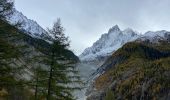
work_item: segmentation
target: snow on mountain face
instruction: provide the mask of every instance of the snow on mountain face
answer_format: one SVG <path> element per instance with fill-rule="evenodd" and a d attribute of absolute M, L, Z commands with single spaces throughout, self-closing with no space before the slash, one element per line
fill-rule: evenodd
<path fill-rule="evenodd" d="M 140 36 L 136 34 L 138 33 L 136 32 L 135 32 L 131 29 L 127 29 L 123 31 L 122 32 L 116 24 L 115 26 L 111 28 L 108 32 L 108 33 L 103 34 L 100 39 L 93 44 L 93 46 L 86 49 L 84 51 L 79 57 L 81 61 L 91 61 L 102 58 L 102 57 L 106 57 L 112 54 L 112 52 L 113 52 L 121 47 L 121 46 L 130 41 L 132 41 L 138 38 Z"/>
<path fill-rule="evenodd" d="M 157 32 L 149 31 L 147 32 L 139 38 L 136 40 L 140 40 L 143 41 L 148 40 L 153 43 L 157 43 L 161 40 L 165 40 L 170 41 L 170 32 L 163 30 L 161 31 L 155 31 Z"/>
<path fill-rule="evenodd" d="M 108 33 L 103 34 L 100 39 L 95 42 L 92 46 L 84 50 L 84 51 L 79 57 L 81 61 L 89 61 L 100 60 L 98 59 L 103 58 L 109 56 L 115 51 L 124 45 L 125 43 L 136 40 L 140 40 L 142 41 L 149 40 L 150 42 L 154 42 L 154 43 L 159 41 L 160 40 L 166 40 L 170 41 L 170 32 L 164 30 L 160 31 L 156 31 L 156 32 L 149 31 L 142 35 L 138 34 L 138 32 L 136 32 L 129 28 L 122 31 L 121 31 L 117 25 L 113 27 L 108 31 Z"/>
<path fill-rule="evenodd" d="M 38 23 L 34 21 L 30 19 L 29 19 L 20 12 L 18 11 L 14 8 L 13 9 L 13 14 L 12 14 L 6 18 L 7 20 L 7 22 L 8 20 L 10 24 L 14 25 L 18 23 L 21 23 L 21 26 L 18 28 L 21 29 L 23 31 L 24 31 L 28 34 L 33 37 L 47 39 L 51 38 L 50 37 L 44 29 L 38 24 L 36 24 Z"/>

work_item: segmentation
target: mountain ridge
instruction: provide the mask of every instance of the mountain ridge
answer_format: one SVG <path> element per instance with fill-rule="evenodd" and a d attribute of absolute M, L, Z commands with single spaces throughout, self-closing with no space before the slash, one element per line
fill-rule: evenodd
<path fill-rule="evenodd" d="M 97 59 L 95 58 L 99 59 L 100 58 L 109 56 L 110 54 L 119 48 L 125 43 L 128 41 L 132 41 L 137 38 L 137 33 L 132 30 L 128 29 L 128 30 L 121 31 L 118 26 L 119 25 L 115 25 L 115 26 L 109 29 L 108 33 L 102 34 L 100 38 L 95 42 L 94 43 L 91 47 L 85 49 L 83 53 L 79 56 L 80 58 L 80 60 L 85 61 L 89 61 L 89 60 L 91 61 Z"/>
<path fill-rule="evenodd" d="M 168 37 L 161 41 L 158 37 L 156 41 L 156 42 L 146 40 L 138 41 L 138 40 L 131 42 L 127 43 L 122 47 L 112 54 L 101 67 L 97 70 L 100 75 L 94 79 L 94 83 L 92 85 L 93 88 L 91 88 L 88 94 L 88 99 L 86 100 L 118 100 L 127 99 L 134 100 L 138 99 L 143 100 L 148 100 L 152 99 L 161 100 L 169 100 L 170 96 L 169 95 L 170 91 L 169 90 L 169 85 L 170 59 L 170 43 L 169 38 L 170 40 L 170 34 L 168 34 Z M 163 80 L 164 82 L 161 81 Z"/>
<path fill-rule="evenodd" d="M 6 16 L 5 22 L 2 20 L 0 20 L 0 21 L 4 23 L 1 24 L 11 24 L 7 26 L 10 26 L 8 27 L 14 26 L 18 24 L 20 25 L 15 27 L 20 31 L 20 34 L 21 32 L 25 41 L 26 42 L 31 45 L 36 47 L 37 48 L 45 48 L 46 45 L 47 47 L 44 51 L 48 50 L 49 45 L 51 44 L 51 40 L 54 38 L 52 36 L 48 34 L 48 32 L 44 29 L 35 21 L 26 17 L 26 16 L 17 10 L 18 9 L 13 8 L 12 11 L 12 13 L 10 15 Z M 71 56 L 74 60 L 79 61 L 79 58 L 70 50 L 68 50 L 66 54 L 67 55 Z M 7 23 L 6 22 L 7 20 Z"/>
<path fill-rule="evenodd" d="M 26 16 L 21 13 L 23 12 L 20 12 L 14 8 L 12 10 L 13 13 L 6 17 L 6 20 L 12 25 L 19 24 L 17 23 L 21 24 L 18 28 L 26 33 L 31 36 L 35 38 L 39 38 L 39 39 L 41 38 L 45 40 L 50 41 L 50 40 L 52 37 L 48 34 L 46 30 L 45 30 L 35 21 L 26 17 Z"/>
<path fill-rule="evenodd" d="M 140 34 L 139 32 L 135 31 L 132 29 L 128 28 L 124 30 L 123 31 L 119 29 L 118 25 L 115 25 L 115 26 L 109 29 L 108 33 L 106 33 L 102 34 L 100 38 L 95 42 L 94 42 L 92 46 L 85 49 L 79 56 L 80 60 L 83 61 L 87 62 L 97 60 L 99 60 L 103 58 L 107 58 L 109 56 L 115 51 L 124 45 L 125 43 L 137 40 L 146 40 L 146 39 L 154 42 L 154 37 L 159 37 L 163 38 L 167 37 L 164 35 L 170 34 L 169 32 L 164 30 L 158 31 L 150 31 L 143 33 L 145 34 Z"/>

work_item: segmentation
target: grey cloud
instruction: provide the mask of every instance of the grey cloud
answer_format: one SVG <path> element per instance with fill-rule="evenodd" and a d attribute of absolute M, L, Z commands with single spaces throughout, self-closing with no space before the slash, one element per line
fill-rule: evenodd
<path fill-rule="evenodd" d="M 44 27 L 44 28 L 52 26 L 53 21 L 55 21 L 59 16 L 62 20 L 63 25 L 66 29 L 66 33 L 70 38 L 72 42 L 71 43 L 71 49 L 73 49 L 74 50 L 76 54 L 80 54 L 85 48 L 92 45 L 92 43 L 96 41 L 100 36 L 102 34 L 108 31 L 109 28 L 116 24 L 118 24 L 122 30 L 129 27 L 134 29 L 140 32 L 145 32 L 149 30 L 162 30 L 160 29 L 170 30 L 170 23 L 169 25 L 170 19 L 170 1 L 168 0 L 16 0 L 16 7 L 19 11 L 23 12 L 26 16 L 37 21 L 40 25 Z"/>

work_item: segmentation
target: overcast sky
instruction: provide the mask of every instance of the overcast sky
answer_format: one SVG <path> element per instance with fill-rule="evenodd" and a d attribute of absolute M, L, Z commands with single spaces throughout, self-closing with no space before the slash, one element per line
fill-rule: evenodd
<path fill-rule="evenodd" d="M 111 27 L 117 24 L 122 30 L 126 28 L 131 28 L 139 32 L 145 32 L 149 30 L 155 31 L 156 30 L 170 30 L 170 0 L 15 0 L 15 7 L 30 19 L 37 21 L 43 28 L 51 27 L 54 21 L 59 17 L 60 17 L 64 27 L 65 27 L 66 31 L 65 30 L 66 35 L 70 37 L 71 43 L 71 49 L 78 55 L 87 47 L 91 46 L 102 34 L 107 32 Z"/>

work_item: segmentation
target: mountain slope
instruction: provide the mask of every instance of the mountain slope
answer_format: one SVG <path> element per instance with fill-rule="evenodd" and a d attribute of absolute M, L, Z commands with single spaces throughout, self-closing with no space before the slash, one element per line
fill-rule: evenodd
<path fill-rule="evenodd" d="M 106 94 L 106 90 L 103 95 L 102 92 L 103 91 L 95 91 L 95 87 L 93 83 L 97 77 L 97 80 L 100 75 L 103 76 L 103 72 L 104 74 L 108 69 L 109 71 L 113 64 L 114 65 L 121 63 L 121 61 L 126 60 L 126 57 L 122 55 L 123 56 L 116 56 L 113 58 L 111 57 L 113 53 L 117 51 L 117 49 L 121 48 L 125 43 L 136 41 L 134 42 L 141 43 L 150 44 L 150 46 L 154 45 L 158 45 L 160 41 L 165 41 L 169 43 L 170 41 L 170 32 L 164 30 L 155 32 L 149 31 L 143 34 L 139 34 L 131 29 L 126 29 L 123 31 L 121 31 L 117 25 L 116 25 L 108 31 L 108 33 L 102 35 L 100 39 L 93 44 L 93 46 L 86 49 L 84 51 L 79 57 L 81 61 L 81 63 L 87 64 L 96 63 L 96 65 L 91 66 L 91 71 L 90 69 L 91 74 L 89 75 L 88 76 L 90 80 L 88 80 L 90 85 L 86 91 L 86 94 L 87 96 L 92 95 L 90 99 L 91 100 L 97 100 L 101 98 L 97 98 L 97 99 L 94 97 L 101 97 Z M 106 79 L 99 83 L 102 83 L 103 82 L 103 86 L 106 87 L 108 87 L 107 83 L 108 81 Z M 155 52 L 159 54 L 159 52 L 155 51 Z M 109 78 L 111 76 L 105 76 Z M 98 87 L 102 87 L 100 84 Z M 113 99 L 107 99 L 110 100 L 115 100 Z M 160 48 L 158 49 L 162 49 L 164 48 Z M 147 49 L 151 50 L 148 48 L 147 48 Z M 98 63 L 99 61 L 100 63 L 100 64 Z"/>
<path fill-rule="evenodd" d="M 45 40 L 33 37 L 11 25 L 4 21 L 0 19 L 0 41 L 1 39 L 0 46 L 0 54 L 1 58 L 0 65 L 3 68 L 0 68 L 1 72 L 0 83 L 0 85 L 2 89 L 0 89 L 0 99 L 3 100 L 9 99 L 10 100 L 31 100 L 35 99 L 34 96 L 34 91 L 31 91 L 34 89 L 34 85 L 32 85 L 28 82 L 26 81 L 30 80 L 34 83 L 35 68 L 38 67 L 37 64 L 40 65 L 40 63 L 42 68 L 47 69 L 48 67 L 46 64 L 39 62 L 41 58 L 37 59 L 36 57 L 44 57 L 44 54 L 49 54 L 50 48 L 50 43 L 45 41 Z M 69 59 L 71 57 L 74 61 L 78 61 L 78 58 L 72 51 L 68 50 L 66 52 L 67 58 L 69 55 Z M 13 61 L 15 62 L 13 65 Z M 11 68 L 12 66 L 12 70 L 10 70 Z"/>
<path fill-rule="evenodd" d="M 99 60 L 106 57 L 111 55 L 112 53 L 118 49 L 124 44 L 130 41 L 132 41 L 138 38 L 140 36 L 136 34 L 138 33 L 136 32 L 135 32 L 131 29 L 127 29 L 123 31 L 122 32 L 116 24 L 115 26 L 111 28 L 108 32 L 108 33 L 103 34 L 100 39 L 93 44 L 93 46 L 86 49 L 85 49 L 83 53 L 79 56 L 80 60 L 85 61 L 92 61 L 97 59 L 98 60 Z"/>
<path fill-rule="evenodd" d="M 19 31 L 23 37 L 23 40 L 29 44 L 29 45 L 34 46 L 34 47 L 40 49 L 38 50 L 42 50 L 40 51 L 44 53 L 46 52 L 47 53 L 49 48 L 50 42 L 52 39 L 52 38 L 47 32 L 47 31 L 42 28 L 36 21 L 29 19 L 20 12 L 18 11 L 14 8 L 12 10 L 13 13 L 7 16 L 6 19 L 10 25 L 12 26 L 8 25 L 9 27 L 13 27 L 13 25 L 19 24 L 18 30 L 16 31 Z M 66 54 L 67 55 L 71 56 L 71 57 L 77 61 L 79 61 L 79 59 L 73 52 L 68 50 Z M 4 21 L 0 20 L 2 23 L 0 24 L 8 24 L 4 22 L 2 22 Z"/>
<path fill-rule="evenodd" d="M 85 61 L 87 62 L 92 61 L 99 60 L 103 61 L 104 57 L 106 59 L 114 52 L 125 44 L 125 43 L 130 42 L 136 40 L 149 40 L 151 42 L 159 42 L 155 40 L 160 40 L 166 38 L 170 32 L 164 30 L 160 31 L 156 31 L 156 32 L 149 31 L 143 34 L 139 34 L 138 32 L 133 31 L 133 30 L 128 28 L 123 31 L 122 32 L 116 24 L 115 26 L 111 28 L 108 32 L 108 33 L 103 34 L 100 39 L 95 42 L 92 46 L 84 50 L 82 54 L 79 57 L 81 61 Z"/>
<path fill-rule="evenodd" d="M 93 84 L 95 88 L 89 97 L 88 100 L 113 100 L 117 99 L 122 100 L 127 99 L 134 100 L 138 99 L 143 100 L 148 100 L 152 99 L 159 100 L 169 100 L 170 98 L 170 77 L 170 43 L 169 39 L 170 33 L 167 38 L 163 40 L 154 40 L 160 42 L 148 42 L 147 40 L 143 41 L 139 41 L 131 42 L 126 44 L 121 48 L 119 49 L 114 53 L 112 55 L 101 67 L 102 71 L 103 69 L 103 74 L 98 77 Z"/>
<path fill-rule="evenodd" d="M 0 26 L 3 26 L 1 27 L 0 28 L 0 29 L 6 32 L 7 33 L 12 32 L 10 31 L 15 32 L 17 32 L 20 37 L 23 43 L 24 42 L 27 46 L 28 44 L 28 47 L 33 48 L 35 48 L 31 50 L 37 50 L 37 52 L 40 52 L 44 54 L 49 53 L 49 48 L 50 50 L 49 46 L 50 48 L 50 43 L 44 40 L 44 39 L 33 37 L 28 34 L 23 32 L 22 30 L 18 29 L 17 28 L 2 20 L 0 20 Z M 67 55 L 76 61 L 79 61 L 79 59 L 71 50 L 67 50 L 69 51 L 66 51 L 65 55 Z M 7 28 L 4 28 L 5 27 Z"/>
<path fill-rule="evenodd" d="M 23 31 L 29 35 L 33 37 L 39 38 L 47 40 L 50 40 L 51 38 L 48 34 L 36 21 L 29 19 L 20 12 L 18 11 L 14 8 L 13 7 L 13 11 L 12 9 L 13 13 L 11 15 L 7 16 L 7 19 L 11 25 L 14 25 L 18 23 L 21 23 L 21 26 L 18 28 Z"/>

